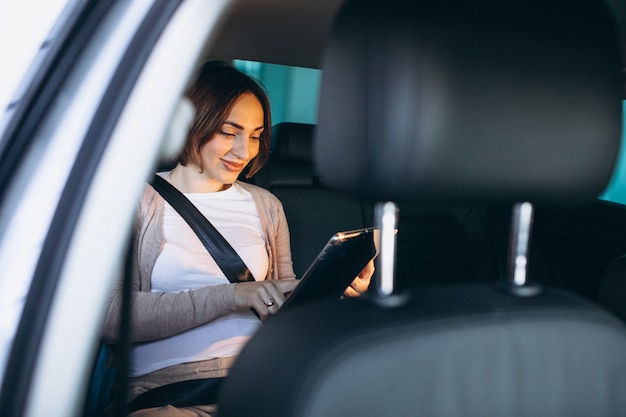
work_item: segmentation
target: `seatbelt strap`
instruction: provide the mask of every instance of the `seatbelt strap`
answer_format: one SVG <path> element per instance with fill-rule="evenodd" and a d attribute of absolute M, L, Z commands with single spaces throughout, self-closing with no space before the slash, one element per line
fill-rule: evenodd
<path fill-rule="evenodd" d="M 168 384 L 160 387 L 154 388 L 138 396 L 129 403 L 127 409 L 127 413 L 145 409 L 170 405 L 177 408 L 201 405 L 206 405 L 217 404 L 219 397 L 219 391 L 223 382 L 226 377 L 218 377 L 184 381 Z"/>
<path fill-rule="evenodd" d="M 253 275 L 235 250 L 209 221 L 184 194 L 162 177 L 155 173 L 153 180 L 152 186 L 181 216 L 189 225 L 230 282 L 234 283 L 254 281 Z M 252 308 L 250 309 L 258 319 L 260 316 L 256 310 Z"/>
<path fill-rule="evenodd" d="M 152 185 L 155 189 L 181 216 L 189 225 L 196 234 L 202 243 L 231 283 L 254 281 L 254 278 L 248 268 L 238 254 L 220 233 L 200 211 L 181 192 L 161 176 L 155 173 Z"/>

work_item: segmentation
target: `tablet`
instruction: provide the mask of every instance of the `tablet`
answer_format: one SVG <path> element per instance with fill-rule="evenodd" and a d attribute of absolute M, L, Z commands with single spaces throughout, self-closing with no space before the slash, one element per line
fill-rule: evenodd
<path fill-rule="evenodd" d="M 285 301 L 280 311 L 287 310 L 310 302 L 328 298 L 334 298 L 339 299 L 350 284 L 367 264 L 375 255 L 374 232 L 377 228 L 365 228 L 350 231 L 338 232 L 332 236 L 301 278 L 301 282 Z"/>

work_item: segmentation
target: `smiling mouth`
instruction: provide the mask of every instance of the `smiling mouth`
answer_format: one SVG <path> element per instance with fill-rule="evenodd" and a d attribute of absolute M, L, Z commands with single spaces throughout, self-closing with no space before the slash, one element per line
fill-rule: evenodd
<path fill-rule="evenodd" d="M 222 159 L 221 161 L 223 165 L 228 171 L 235 172 L 239 172 L 244 168 L 244 164 L 242 163 L 235 162 L 229 161 Z"/>

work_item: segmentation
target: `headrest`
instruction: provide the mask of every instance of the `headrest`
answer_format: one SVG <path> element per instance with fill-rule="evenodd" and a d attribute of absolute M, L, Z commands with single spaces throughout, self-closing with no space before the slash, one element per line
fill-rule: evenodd
<path fill-rule="evenodd" d="M 283 160 L 312 162 L 313 158 L 313 139 L 315 126 L 310 124 L 286 122 L 281 122 L 272 127 L 272 147 L 271 151 L 273 157 Z"/>
<path fill-rule="evenodd" d="M 257 185 L 270 189 L 279 186 L 315 186 L 319 184 L 319 179 L 315 171 L 312 159 L 313 155 L 313 140 L 315 126 L 310 124 L 284 122 L 273 125 L 271 134 L 272 142 L 270 159 L 267 163 L 255 176 Z"/>
<path fill-rule="evenodd" d="M 445 0 L 404 1 L 394 0 L 364 0 L 347 2 L 337 16 L 324 61 L 315 151 L 318 171 L 328 184 L 379 200 L 440 201 L 494 201 L 569 202 L 597 197 L 609 180 L 618 152 L 621 130 L 621 67 L 620 48 L 614 22 L 603 1 L 587 0 L 568 2 L 553 0 L 532 0 L 520 2 Z"/>

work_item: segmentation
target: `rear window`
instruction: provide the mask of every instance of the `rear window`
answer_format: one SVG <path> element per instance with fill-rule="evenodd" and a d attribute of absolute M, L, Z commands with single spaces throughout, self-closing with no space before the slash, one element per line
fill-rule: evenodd
<path fill-rule="evenodd" d="M 622 143 L 620 152 L 612 178 L 607 188 L 600 197 L 601 199 L 612 202 L 622 204 L 626 204 L 626 129 L 622 128 Z M 626 125 L 626 100 L 623 103 L 623 127 Z"/>
<path fill-rule="evenodd" d="M 234 60 L 235 67 L 261 82 L 268 94 L 272 110 L 272 123 L 289 122 L 313 124 L 317 124 L 317 111 L 322 70 L 240 60 Z"/>

